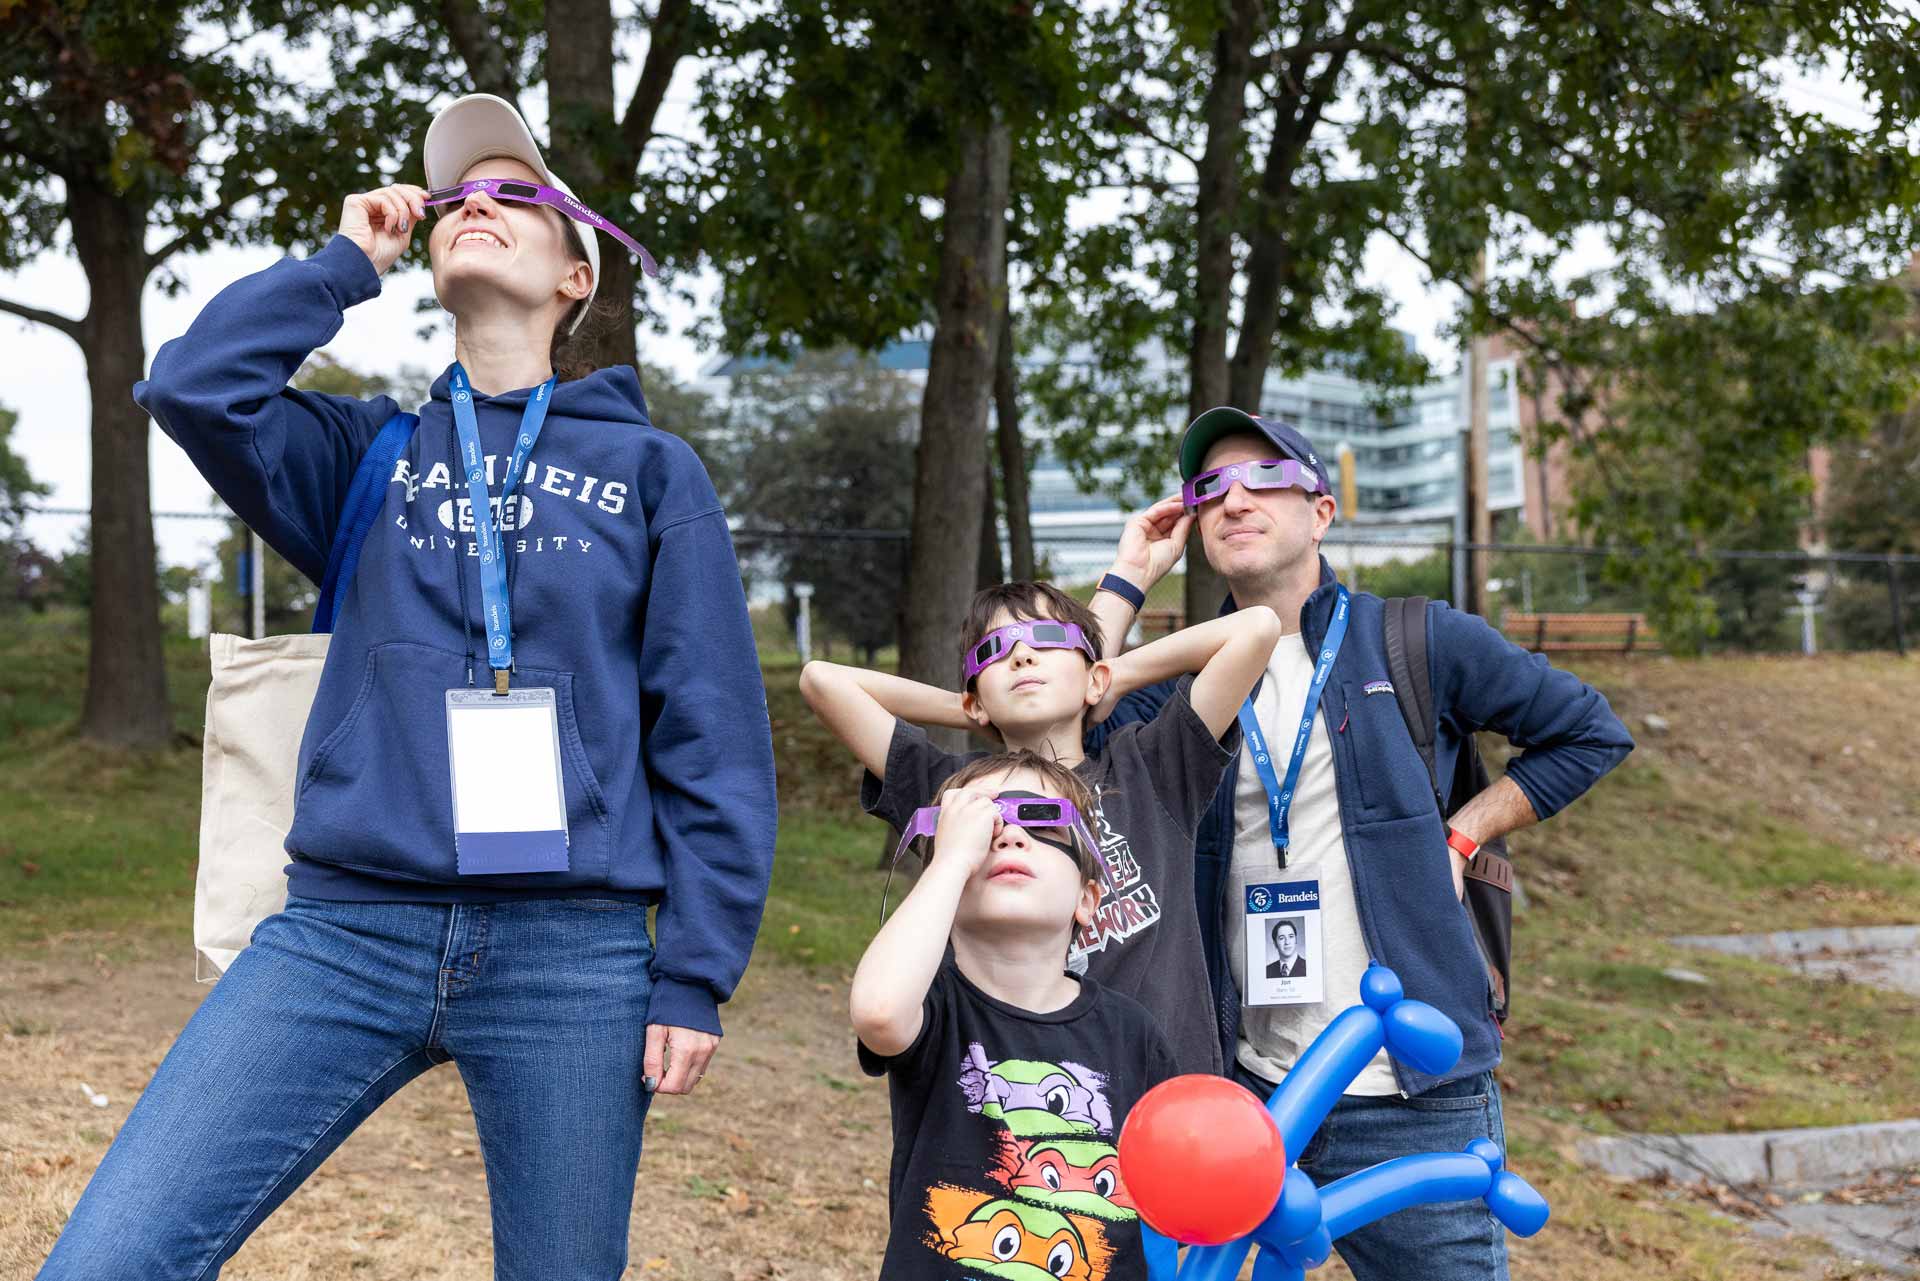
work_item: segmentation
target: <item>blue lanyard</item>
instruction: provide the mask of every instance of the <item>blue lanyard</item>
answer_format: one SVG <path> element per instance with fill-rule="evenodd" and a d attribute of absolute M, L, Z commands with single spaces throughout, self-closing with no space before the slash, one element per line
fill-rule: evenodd
<path fill-rule="evenodd" d="M 506 693 L 508 674 L 513 665 L 510 594 L 501 529 L 507 508 L 524 473 L 529 455 L 541 432 L 556 379 L 552 377 L 535 389 L 527 404 L 503 479 L 500 514 L 496 516 L 492 509 L 470 385 L 461 365 L 456 361 L 450 374 L 451 400 L 473 516 L 483 596 L 483 615 L 488 638 L 488 661 L 495 674 L 496 693 Z"/>
<path fill-rule="evenodd" d="M 1314 672 L 1283 782 L 1276 777 L 1269 749 L 1258 722 L 1252 695 L 1247 698 L 1238 715 L 1244 738 L 1268 798 L 1270 832 L 1281 869 L 1286 868 L 1289 843 L 1289 813 L 1319 703 L 1347 630 L 1350 598 L 1347 588 L 1339 585 L 1333 615 Z"/>

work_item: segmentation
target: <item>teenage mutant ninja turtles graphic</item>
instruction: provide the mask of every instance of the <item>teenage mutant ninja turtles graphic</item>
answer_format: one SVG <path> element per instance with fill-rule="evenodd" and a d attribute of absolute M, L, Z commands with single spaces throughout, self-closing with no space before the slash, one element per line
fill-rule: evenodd
<path fill-rule="evenodd" d="M 977 1189 L 943 1184 L 928 1190 L 928 1248 L 966 1268 L 960 1275 L 1042 1281 L 1051 1278 L 1104 1281 L 1119 1245 L 1138 1231 L 1136 1210 L 1121 1180 L 1106 1075 L 1079 1063 L 992 1057 L 980 1043 L 970 1044 L 958 1080 L 968 1109 L 996 1131 L 996 1156 Z"/>
<path fill-rule="evenodd" d="M 1014 1281 L 1097 1281 L 1081 1231 L 1064 1215 L 1048 1208 L 1002 1199 L 984 1201 L 943 1237 L 941 1253 L 984 1275 Z"/>
<path fill-rule="evenodd" d="M 1087 1215 L 1110 1222 L 1133 1221 L 1138 1214 L 1122 1183 L 1117 1149 L 1107 1142 L 1072 1139 L 1043 1138 L 1009 1143 L 1003 1152 L 1002 1175 L 1015 1197 L 1061 1211 Z"/>
<path fill-rule="evenodd" d="M 966 1095 L 969 1109 L 1002 1123 L 1016 1137 L 1109 1133 L 1113 1130 L 1112 1112 L 1104 1093 L 1105 1076 L 1079 1064 L 1015 1059 L 989 1061 L 982 1045 L 972 1043 L 959 1082 Z"/>

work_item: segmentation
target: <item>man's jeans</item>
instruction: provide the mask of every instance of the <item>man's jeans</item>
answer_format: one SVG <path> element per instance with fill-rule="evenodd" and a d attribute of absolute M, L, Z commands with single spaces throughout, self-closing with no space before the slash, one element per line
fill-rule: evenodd
<path fill-rule="evenodd" d="M 1489 1072 L 1437 1087 L 1420 1096 L 1342 1096 L 1296 1163 L 1322 1188 L 1342 1177 L 1395 1157 L 1430 1152 L 1459 1152 L 1475 1138 L 1489 1138 L 1506 1150 L 1499 1089 Z M 1508 1281 L 1506 1231 L 1481 1200 L 1417 1207 L 1392 1214 L 1333 1242 L 1357 1281 Z M 1235 1065 L 1235 1078 L 1265 1099 L 1274 1087 Z"/>
<path fill-rule="evenodd" d="M 469 906 L 295 900 L 263 924 L 178 1037 L 97 1170 L 39 1275 L 42 1281 L 165 1281 L 212 1278 L 248 1237 L 365 1118 L 410 1080 L 439 1063 L 455 1061 L 468 1090 L 486 1169 L 492 1214 L 496 1278 L 506 1281 L 614 1281 L 625 1269 L 631 1201 L 648 1098 L 641 1084 L 653 952 L 644 904 L 617 900 L 544 900 Z"/>

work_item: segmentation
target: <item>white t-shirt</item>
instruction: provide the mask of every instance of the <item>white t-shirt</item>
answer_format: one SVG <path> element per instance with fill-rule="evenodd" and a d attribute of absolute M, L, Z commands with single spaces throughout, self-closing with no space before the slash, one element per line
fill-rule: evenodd
<path fill-rule="evenodd" d="M 1263 883 L 1317 880 L 1320 897 L 1320 930 L 1324 1001 L 1309 1004 L 1242 1006 L 1236 1058 L 1249 1070 L 1268 1080 L 1279 1080 L 1339 1011 L 1359 1002 L 1359 981 L 1370 960 L 1359 920 L 1341 822 L 1327 718 L 1316 714 L 1289 815 L 1289 850 L 1286 870 L 1279 869 L 1269 824 L 1267 795 L 1249 751 L 1241 750 L 1235 793 L 1235 836 L 1223 920 L 1232 974 L 1239 992 L 1247 993 L 1246 887 Z M 1289 633 L 1278 642 L 1255 700 L 1255 713 L 1272 755 L 1276 775 L 1283 778 L 1315 667 L 1299 633 Z M 1390 1095 L 1400 1091 L 1383 1050 L 1348 1088 L 1349 1095 Z"/>

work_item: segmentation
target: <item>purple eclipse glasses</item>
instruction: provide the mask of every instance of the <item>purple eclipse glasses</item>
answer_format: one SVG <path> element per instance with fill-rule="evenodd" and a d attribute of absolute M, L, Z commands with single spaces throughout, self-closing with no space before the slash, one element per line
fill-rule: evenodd
<path fill-rule="evenodd" d="M 1105 858 L 1099 855 L 1099 847 L 1075 805 L 1065 798 L 1041 797 L 1031 793 L 1008 791 L 995 798 L 1003 823 L 1029 829 L 1063 829 L 1076 835 L 1094 857 L 1103 895 L 1113 892 L 1114 888 Z M 940 806 L 927 806 L 914 812 L 891 858 L 881 909 L 883 923 L 894 869 L 915 838 L 923 836 L 931 838 L 937 833 Z M 1079 863 L 1078 855 L 1070 844 L 1046 838 L 1036 831 L 1034 840 L 1060 850 Z"/>
<path fill-rule="evenodd" d="M 588 208 L 571 195 L 547 186 L 511 179 L 482 178 L 429 192 L 423 204 L 430 206 L 450 204 L 457 208 L 470 194 L 483 193 L 495 198 L 551 206 L 576 221 L 605 232 L 637 255 L 646 276 L 656 277 L 659 271 L 655 260 L 645 248 L 606 218 Z"/>
<path fill-rule="evenodd" d="M 1310 494 L 1322 492 L 1323 488 L 1317 475 L 1311 468 L 1291 458 L 1238 463 L 1201 472 L 1183 485 L 1183 503 L 1188 510 L 1194 510 L 1207 501 L 1224 495 L 1236 481 L 1248 489 L 1298 488 Z"/>
<path fill-rule="evenodd" d="M 1092 662 L 1100 661 L 1092 645 L 1078 625 L 1046 619 L 1038 619 L 1008 625 L 990 631 L 965 654 L 963 664 L 966 681 L 972 681 L 987 667 L 1007 656 L 1016 644 L 1023 641 L 1033 648 L 1065 648 L 1082 650 Z"/>

